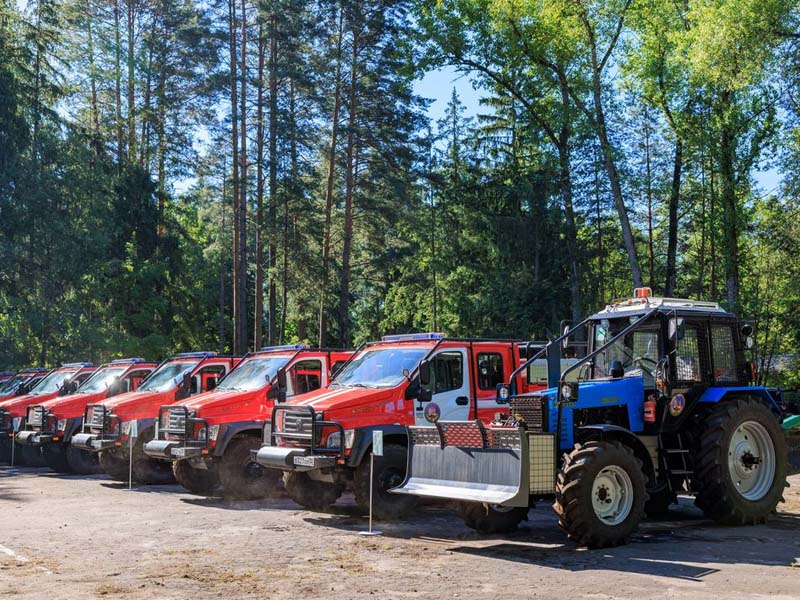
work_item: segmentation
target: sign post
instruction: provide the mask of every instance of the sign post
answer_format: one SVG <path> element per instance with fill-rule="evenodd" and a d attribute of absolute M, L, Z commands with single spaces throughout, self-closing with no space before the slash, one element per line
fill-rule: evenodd
<path fill-rule="evenodd" d="M 132 473 L 133 453 L 135 438 L 138 437 L 138 423 L 135 419 L 130 425 L 129 436 L 129 483 L 128 490 L 132 490 Z"/>
<path fill-rule="evenodd" d="M 368 531 L 359 532 L 360 535 L 367 536 L 379 536 L 383 534 L 381 531 L 373 530 L 372 524 L 373 522 L 373 495 L 375 483 L 374 480 L 374 464 L 375 456 L 383 456 L 383 431 L 373 431 L 372 446 L 372 451 L 370 455 L 370 482 L 369 505 L 369 527 Z"/>

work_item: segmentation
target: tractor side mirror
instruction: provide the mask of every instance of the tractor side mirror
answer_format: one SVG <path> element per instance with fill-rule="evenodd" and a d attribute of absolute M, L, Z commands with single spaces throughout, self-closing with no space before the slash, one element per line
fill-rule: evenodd
<path fill-rule="evenodd" d="M 429 386 L 431 382 L 431 366 L 429 360 L 422 360 L 419 365 L 419 380 L 420 384 L 423 388 Z"/>
<path fill-rule="evenodd" d="M 609 373 L 610 377 L 614 379 L 619 379 L 624 377 L 624 368 L 621 361 L 617 360 L 612 360 L 610 364 Z"/>
<path fill-rule="evenodd" d="M 684 338 L 685 334 L 685 320 L 682 318 L 673 318 L 669 320 L 669 337 L 674 343 Z"/>
<path fill-rule="evenodd" d="M 654 370 L 653 375 L 655 382 L 655 384 L 660 393 L 667 395 L 670 387 L 670 379 L 669 358 L 665 356 L 659 360 Z"/>
<path fill-rule="evenodd" d="M 561 347 L 566 350 L 569 345 L 569 340 L 571 329 L 569 322 L 563 326 L 562 333 L 563 338 L 561 342 Z"/>
<path fill-rule="evenodd" d="M 286 368 L 282 367 L 277 370 L 276 379 L 277 387 L 275 399 L 277 403 L 285 403 L 287 396 L 287 390 L 288 384 L 287 377 L 287 373 Z"/>

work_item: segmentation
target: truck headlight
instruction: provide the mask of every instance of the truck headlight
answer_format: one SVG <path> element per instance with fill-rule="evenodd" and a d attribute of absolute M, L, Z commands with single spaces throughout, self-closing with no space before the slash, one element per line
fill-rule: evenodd
<path fill-rule="evenodd" d="M 216 425 L 211 425 L 208 429 L 209 440 L 216 442 L 220 431 L 220 424 L 214 424 Z"/>
<path fill-rule="evenodd" d="M 138 434 L 138 428 L 136 419 L 131 421 L 126 421 L 121 424 L 121 435 L 136 437 Z"/>
<path fill-rule="evenodd" d="M 328 436 L 327 443 L 327 448 L 341 448 L 341 433 L 337 431 Z M 345 449 L 352 449 L 354 441 L 354 430 L 344 430 Z"/>
<path fill-rule="evenodd" d="M 19 431 L 21 424 L 22 418 L 20 417 L 14 417 L 12 421 L 12 428 L 15 433 Z"/>
<path fill-rule="evenodd" d="M 67 423 L 67 419 L 59 419 L 57 422 L 57 426 L 56 428 L 58 432 L 62 432 L 66 430 Z"/>

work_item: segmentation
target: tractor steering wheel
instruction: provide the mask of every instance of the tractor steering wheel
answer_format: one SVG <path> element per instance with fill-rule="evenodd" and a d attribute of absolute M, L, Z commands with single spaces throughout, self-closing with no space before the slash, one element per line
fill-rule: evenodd
<path fill-rule="evenodd" d="M 653 372 L 642 364 L 645 361 L 652 363 L 655 368 L 659 364 L 654 360 L 646 356 L 639 356 L 632 359 L 632 364 L 637 365 L 643 371 L 648 374 L 651 378 L 654 377 Z"/>

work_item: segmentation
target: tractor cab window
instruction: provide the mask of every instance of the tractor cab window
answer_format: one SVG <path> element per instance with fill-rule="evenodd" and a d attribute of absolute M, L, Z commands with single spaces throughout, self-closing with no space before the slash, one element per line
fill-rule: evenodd
<path fill-rule="evenodd" d="M 287 380 L 287 396 L 293 396 L 303 394 L 317 389 L 321 386 L 322 364 L 320 360 L 303 360 L 293 364 L 289 370 Z"/>
<path fill-rule="evenodd" d="M 480 353 L 477 355 L 478 375 L 478 388 L 482 390 L 495 390 L 498 384 L 504 383 L 504 372 L 502 355 L 498 353 Z"/>
<path fill-rule="evenodd" d="M 675 367 L 676 373 L 675 378 L 677 383 L 690 384 L 698 383 L 703 380 L 701 357 L 701 349 L 699 329 L 696 325 L 687 325 L 678 337 L 675 350 Z"/>
<path fill-rule="evenodd" d="M 463 371 L 462 354 L 459 352 L 442 352 L 437 354 L 432 362 L 433 378 L 434 383 L 433 390 L 434 394 L 460 389 L 463 384 Z"/>
<path fill-rule="evenodd" d="M 606 378 L 611 376 L 611 370 L 612 362 L 617 361 L 622 365 L 625 376 L 643 376 L 645 388 L 655 388 L 653 373 L 661 354 L 660 331 L 657 324 L 632 331 L 623 338 L 618 340 L 599 354 L 594 361 L 594 378 Z M 594 348 L 597 349 L 607 343 L 631 323 L 627 320 L 620 319 L 596 324 L 594 332 Z"/>
<path fill-rule="evenodd" d="M 737 381 L 736 357 L 734 343 L 733 331 L 731 327 L 726 325 L 711 325 L 712 356 L 715 382 L 720 383 L 729 383 Z"/>

